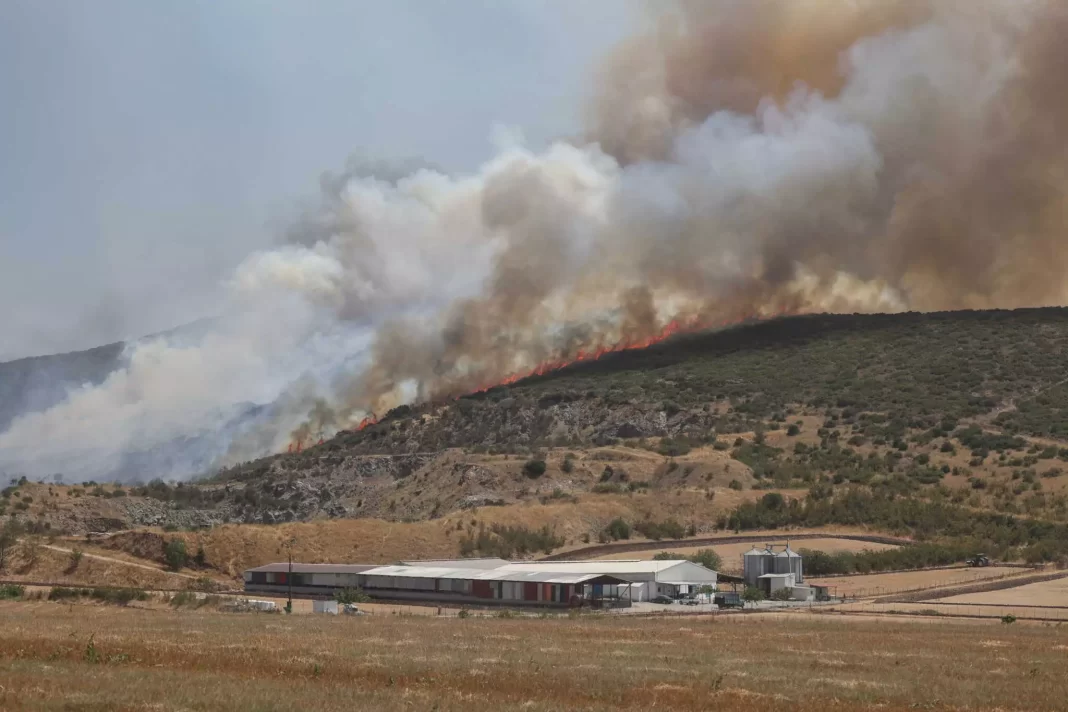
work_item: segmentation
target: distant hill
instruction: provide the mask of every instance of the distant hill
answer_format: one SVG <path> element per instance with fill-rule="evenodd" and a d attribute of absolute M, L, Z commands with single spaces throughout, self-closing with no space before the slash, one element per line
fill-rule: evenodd
<path fill-rule="evenodd" d="M 97 385 L 103 382 L 109 374 L 123 365 L 123 350 L 137 341 L 125 341 L 68 353 L 30 357 L 0 363 L 0 433 L 7 429 L 13 420 L 21 415 L 45 410 L 63 401 L 70 390 L 86 385 Z M 177 338 L 192 341 L 199 339 L 214 321 L 210 319 L 202 319 L 169 330 L 145 336 L 140 341 L 163 336 L 173 339 Z"/>
<path fill-rule="evenodd" d="M 84 384 L 97 385 L 105 380 L 108 374 L 121 366 L 125 343 L 118 342 L 88 350 L 62 354 L 25 358 L 0 364 L 0 432 L 4 431 L 16 417 L 23 414 L 45 410 L 61 402 L 70 390 Z"/>

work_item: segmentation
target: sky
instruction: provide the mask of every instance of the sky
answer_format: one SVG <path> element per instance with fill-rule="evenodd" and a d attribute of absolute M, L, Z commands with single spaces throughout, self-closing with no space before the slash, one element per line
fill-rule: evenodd
<path fill-rule="evenodd" d="M 498 127 L 519 127 L 532 148 L 581 130 L 584 97 L 599 56 L 634 29 L 641 16 L 636 0 L 185 0 L 0 0 L 0 360 L 75 350 L 160 331 L 213 314 L 228 275 L 247 254 L 275 243 L 303 206 L 313 200 L 323 171 L 340 171 L 350 156 L 381 160 L 418 159 L 457 173 L 472 170 L 493 153 L 492 137 Z"/>

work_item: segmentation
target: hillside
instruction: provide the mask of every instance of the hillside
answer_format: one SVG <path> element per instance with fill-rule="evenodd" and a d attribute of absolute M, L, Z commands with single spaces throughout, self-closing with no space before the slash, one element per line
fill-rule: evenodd
<path fill-rule="evenodd" d="M 65 398 L 69 390 L 88 384 L 96 385 L 104 381 L 108 374 L 120 366 L 124 343 L 119 342 L 87 350 L 63 354 L 26 358 L 0 363 L 0 432 L 4 431 L 17 416 L 27 413 L 41 411 L 59 403 Z"/>
<path fill-rule="evenodd" d="M 669 538 L 738 526 L 730 512 L 770 491 L 819 500 L 857 489 L 868 493 L 1057 522 L 1068 520 L 1068 368 L 1068 309 L 927 314 L 814 316 L 789 318 L 672 340 L 644 350 L 621 353 L 442 404 L 399 408 L 363 431 L 345 433 L 301 453 L 275 455 L 218 472 L 211 480 L 168 485 L 143 472 L 141 486 L 51 486 L 27 484 L 5 489 L 0 511 L 40 529 L 78 534 L 149 526 L 191 529 L 228 523 L 253 524 L 360 519 L 395 537 L 405 522 L 427 522 L 456 534 L 433 540 L 434 555 L 483 552 L 497 544 L 477 543 L 480 528 L 516 524 L 533 530 L 551 524 L 552 536 L 525 544 L 534 551 L 606 539 L 606 527 L 617 517 L 645 530 L 634 533 Z M 838 522 L 895 528 L 895 519 L 878 522 Z M 774 523 L 804 524 L 805 519 L 779 517 Z"/>

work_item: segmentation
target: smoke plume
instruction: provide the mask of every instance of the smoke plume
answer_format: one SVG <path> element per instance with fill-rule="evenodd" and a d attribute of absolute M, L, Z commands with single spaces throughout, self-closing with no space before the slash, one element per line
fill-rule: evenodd
<path fill-rule="evenodd" d="M 644 345 L 676 330 L 712 327 L 746 318 L 805 312 L 925 310 L 1064 304 L 1068 296 L 1068 96 L 1060 87 L 1068 62 L 1068 6 L 1055 0 L 696 0 L 675 3 L 605 60 L 595 78 L 586 133 L 537 153 L 512 140 L 473 175 L 451 176 L 429 167 L 352 167 L 322 181 L 322 204 L 291 231 L 287 245 L 250 256 L 231 279 L 228 317 L 197 346 L 178 348 L 160 338 L 131 348 L 127 365 L 98 387 L 72 393 L 63 405 L 18 420 L 0 439 L 0 458 L 50 472 L 78 461 L 105 469 L 130 450 L 217 429 L 240 403 L 271 404 L 253 423 L 210 437 L 206 463 L 245 459 L 348 427 L 403 403 L 453 396 L 609 350 Z"/>

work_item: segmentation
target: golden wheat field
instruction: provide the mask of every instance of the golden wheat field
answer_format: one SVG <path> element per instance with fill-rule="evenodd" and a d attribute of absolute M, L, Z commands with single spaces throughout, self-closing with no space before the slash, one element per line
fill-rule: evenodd
<path fill-rule="evenodd" d="M 359 618 L 247 614 L 35 602 L 0 603 L 0 709 L 9 710 L 602 710 L 847 710 L 966 709 L 1061 710 L 1068 693 L 1068 627 L 993 623 L 878 621 L 785 615 L 678 618 L 592 617 L 446 618 L 373 615 Z"/>

